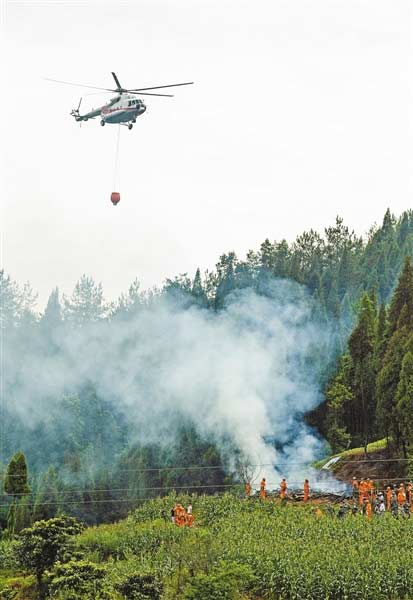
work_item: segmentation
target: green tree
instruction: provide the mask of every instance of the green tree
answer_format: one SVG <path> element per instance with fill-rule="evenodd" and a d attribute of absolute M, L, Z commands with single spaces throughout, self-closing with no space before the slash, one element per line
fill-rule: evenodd
<path fill-rule="evenodd" d="M 59 481 L 56 469 L 54 467 L 50 467 L 41 478 L 35 497 L 33 509 L 33 520 L 46 520 L 54 517 L 59 511 L 61 507 L 59 496 Z"/>
<path fill-rule="evenodd" d="M 197 304 L 202 307 L 207 307 L 208 303 L 208 299 L 202 283 L 202 277 L 201 279 L 200 269 L 198 268 L 195 275 L 192 285 L 191 292 L 192 295 L 195 299 Z"/>
<path fill-rule="evenodd" d="M 45 331 L 50 332 L 57 329 L 61 325 L 62 321 L 62 308 L 60 302 L 59 295 L 59 291 L 57 286 L 51 293 L 48 299 L 46 307 L 40 321 L 40 325 Z"/>
<path fill-rule="evenodd" d="M 396 395 L 400 377 L 403 359 L 406 352 L 406 346 L 413 329 L 413 271 L 410 258 L 407 257 L 390 305 L 388 320 L 388 341 L 386 345 L 386 349 L 377 378 L 376 388 L 378 401 L 378 417 L 381 428 L 387 437 L 391 434 L 398 446 L 401 439 L 400 425 L 396 408 Z"/>
<path fill-rule="evenodd" d="M 351 385 L 355 400 L 355 428 L 361 439 L 366 451 L 369 443 L 374 425 L 372 416 L 375 412 L 375 385 L 374 362 L 375 336 L 376 325 L 375 321 L 376 317 L 374 303 L 366 292 L 361 299 L 357 325 L 350 336 L 348 346 L 352 364 L 352 378 Z"/>
<path fill-rule="evenodd" d="M 45 571 L 52 568 L 56 561 L 61 561 L 69 555 L 73 548 L 71 542 L 71 538 L 82 531 L 82 526 L 76 519 L 66 516 L 61 516 L 46 521 L 42 520 L 35 523 L 31 527 L 22 530 L 19 537 L 19 542 L 16 548 L 16 556 L 19 563 L 24 569 L 31 570 L 36 576 L 39 587 L 41 588 L 42 578 Z"/>
<path fill-rule="evenodd" d="M 413 452 L 413 351 L 408 351 L 403 358 L 401 372 L 396 394 L 396 408 L 397 414 L 400 424 L 402 438 L 405 448 L 405 456 L 408 452 L 412 458 Z"/>
<path fill-rule="evenodd" d="M 404 306 L 407 306 L 407 324 L 411 326 L 413 321 L 413 270 L 410 256 L 406 257 L 402 272 L 399 278 L 398 284 L 391 301 L 388 315 L 389 327 L 389 337 L 397 330 L 400 316 Z"/>
<path fill-rule="evenodd" d="M 81 327 L 89 323 L 95 323 L 101 321 L 106 315 L 109 308 L 104 299 L 102 284 L 97 284 L 90 276 L 82 275 L 80 279 L 76 284 L 74 290 L 70 299 L 64 298 L 64 318 L 75 327 Z"/>
<path fill-rule="evenodd" d="M 352 390 L 342 382 L 342 374 L 340 373 L 329 387 L 326 394 L 327 402 L 326 431 L 326 437 L 331 446 L 333 453 L 337 453 L 343 451 L 348 447 L 351 437 L 347 430 L 344 418 L 346 405 L 354 400 Z"/>
<path fill-rule="evenodd" d="M 115 586 L 116 588 L 126 600 L 158 600 L 162 597 L 163 589 L 163 585 L 159 580 L 157 576 L 149 573 L 145 574 L 135 574 L 128 577 Z"/>
<path fill-rule="evenodd" d="M 104 590 L 104 582 L 106 574 L 106 567 L 86 560 L 72 560 L 63 564 L 57 564 L 51 574 L 51 582 L 49 588 L 49 592 L 52 598 L 67 600 L 76 600 L 80 599 L 85 600 L 110 600 L 111 596 Z"/>
<path fill-rule="evenodd" d="M 16 326 L 20 320 L 23 308 L 23 302 L 22 293 L 16 282 L 12 280 L 10 276 L 5 274 L 4 270 L 0 270 L 0 304 L 1 308 L 0 315 L 0 329 Z"/>
<path fill-rule="evenodd" d="M 30 488 L 28 484 L 28 470 L 25 456 L 20 450 L 11 459 L 7 467 L 4 482 L 4 491 L 9 495 L 13 496 L 15 499 L 30 493 Z"/>

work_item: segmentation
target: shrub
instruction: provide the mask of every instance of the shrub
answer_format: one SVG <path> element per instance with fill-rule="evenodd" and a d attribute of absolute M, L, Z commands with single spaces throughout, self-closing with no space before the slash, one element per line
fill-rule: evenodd
<path fill-rule="evenodd" d="M 104 589 L 104 581 L 106 573 L 105 567 L 84 560 L 82 561 L 70 561 L 64 564 L 58 564 L 50 575 L 51 579 L 49 586 L 49 593 L 51 598 L 70 600 L 78 600 L 80 597 L 83 600 L 102 600 L 110 597 Z"/>
<path fill-rule="evenodd" d="M 160 599 L 163 591 L 163 586 L 156 576 L 151 574 L 147 574 L 141 575 L 137 574 L 129 577 L 114 587 L 128 600 L 156 600 Z"/>
<path fill-rule="evenodd" d="M 23 568 L 28 569 L 35 573 L 39 585 L 41 584 L 42 576 L 46 569 L 50 569 L 56 561 L 62 558 L 70 549 L 70 538 L 82 530 L 82 526 L 75 518 L 64 516 L 44 521 L 35 522 L 32 527 L 21 530 L 19 543 L 16 546 L 16 556 L 19 563 Z"/>
<path fill-rule="evenodd" d="M 244 565 L 223 563 L 212 574 L 201 574 L 192 578 L 184 593 L 184 598 L 188 600 L 233 600 L 239 597 L 239 593 L 243 591 L 254 581 L 254 577 L 250 568 Z"/>

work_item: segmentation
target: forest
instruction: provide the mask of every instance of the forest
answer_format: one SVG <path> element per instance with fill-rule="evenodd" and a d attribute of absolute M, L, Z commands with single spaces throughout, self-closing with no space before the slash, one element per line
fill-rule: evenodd
<path fill-rule="evenodd" d="M 86 346 L 85 357 L 94 353 L 93 338 L 100 344 L 99 332 L 129 327 L 136 316 L 167 299 L 175 310 L 189 315 L 194 307 L 206 314 L 223 314 L 231 298 L 245 290 L 253 290 L 256 296 L 274 298 L 274 284 L 280 297 L 288 293 L 279 282 L 290 282 L 297 287 L 287 288 L 292 304 L 307 303 L 313 320 L 330 335 L 317 359 L 316 383 L 321 393 L 303 411 L 306 425 L 328 442 L 320 449 L 325 453 L 366 445 L 375 439 L 387 438 L 390 455 L 411 458 L 413 433 L 413 278 L 410 258 L 413 254 L 413 211 L 406 211 L 397 219 L 387 210 L 381 226 L 373 226 L 365 238 L 359 237 L 339 219 L 321 234 L 311 230 L 302 234 L 292 243 L 265 240 L 257 251 L 251 250 L 243 261 L 232 252 L 221 256 L 214 270 L 201 275 L 198 269 L 193 278 L 185 274 L 166 280 L 162 288 L 142 291 L 137 280 L 113 303 L 106 302 L 101 284 L 83 274 L 69 297 L 60 294 L 58 289 L 52 290 L 45 309 L 39 313 L 35 294 L 29 283 L 20 286 L 8 273 L 0 272 L 1 322 L 4 347 L 4 393 L 1 428 L 1 462 L 4 477 L 11 458 L 21 451 L 28 462 L 28 488 L 15 493 L 5 486 L 0 507 L 0 526 L 17 531 L 39 519 L 50 518 L 64 511 L 89 523 L 109 522 L 126 515 L 138 500 L 159 495 L 159 491 L 180 488 L 190 491 L 203 486 L 210 494 L 221 490 L 238 480 L 233 457 L 237 455 L 237 442 L 224 431 L 225 445 L 207 430 L 201 430 L 190 414 L 177 414 L 179 410 L 168 409 L 168 427 L 162 431 L 162 444 L 158 433 L 151 436 L 141 433 L 148 426 L 144 420 L 129 419 L 134 406 L 121 407 L 120 400 L 102 392 L 85 368 L 73 378 L 63 360 L 63 340 L 74 342 L 70 362 L 79 349 L 75 342 Z M 118 347 L 128 345 L 131 340 L 121 338 Z M 179 469 L 190 465 L 207 468 Z M 114 360 L 109 350 L 107 361 Z"/>

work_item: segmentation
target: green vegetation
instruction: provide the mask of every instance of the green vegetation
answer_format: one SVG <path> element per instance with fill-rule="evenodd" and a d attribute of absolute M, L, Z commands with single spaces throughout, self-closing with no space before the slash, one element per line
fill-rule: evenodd
<path fill-rule="evenodd" d="M 221 497 L 191 497 L 196 517 L 196 525 L 193 529 L 179 528 L 162 518 L 165 508 L 174 504 L 176 496 L 149 501 L 120 523 L 89 528 L 73 538 L 76 557 L 68 557 L 50 566 L 45 579 L 44 598 L 88 600 L 110 598 L 116 599 L 203 600 L 248 600 L 330 600 L 396 600 L 413 598 L 413 572 L 411 565 L 413 546 L 413 519 L 396 519 L 387 514 L 370 521 L 360 515 L 337 518 L 337 511 L 323 510 L 321 517 L 315 515 L 311 506 L 284 506 L 270 501 L 242 500 L 228 494 Z M 10 595 L 5 598 L 27 599 L 36 598 L 31 579 L 32 591 L 29 595 Z M 9 571 L 9 582 L 1 584 L 10 589 L 12 578 Z M 28 565 L 25 570 L 28 577 L 34 566 Z M 185 503 L 188 496 L 177 499 Z"/>
<path fill-rule="evenodd" d="M 313 463 L 313 465 L 316 469 L 320 469 L 326 465 L 331 459 L 337 457 L 344 458 L 352 456 L 362 456 L 365 452 L 365 447 L 360 447 L 358 448 L 353 448 L 331 455 Z M 386 449 L 389 441 L 385 438 L 369 443 L 367 446 L 367 453 L 374 453 Z"/>
<path fill-rule="evenodd" d="M 413 305 L 413 269 L 410 258 L 407 256 L 388 310 L 383 306 L 378 310 L 375 294 L 364 294 L 361 300 L 356 324 L 349 338 L 347 351 L 341 357 L 338 368 L 327 387 L 326 435 L 333 449 L 339 451 L 349 443 L 353 445 L 361 442 L 366 452 L 369 442 L 384 434 L 391 456 L 401 456 L 409 462 L 413 457 Z"/>
<path fill-rule="evenodd" d="M 130 424 L 134 422 L 104 390 L 104 382 L 90 382 L 86 364 L 81 379 L 66 377 L 61 340 L 70 340 L 69 349 L 75 354 L 77 339 L 91 341 L 90 361 L 104 331 L 128 328 L 136 316 L 167 297 L 181 312 L 202 309 L 202 314 L 222 314 L 231 294 L 251 288 L 257 298 L 277 294 L 277 278 L 285 278 L 304 287 L 291 285 L 292 305 L 305 298 L 318 325 L 332 332 L 329 353 L 317 348 L 311 357 L 291 368 L 314 372 L 315 388 L 325 391 L 325 402 L 302 418 L 328 440 L 332 452 L 344 458 L 368 452 L 386 452 L 388 457 L 403 457 L 404 472 L 397 472 L 397 477 L 413 476 L 413 270 L 409 256 L 413 256 L 413 211 L 408 211 L 396 220 L 388 210 L 381 226 L 372 228 L 366 240 L 357 237 L 339 219 L 322 233 L 307 231 L 291 243 L 265 240 L 257 251 L 250 251 L 243 261 L 232 252 L 222 255 L 213 271 L 167 280 L 161 290 L 142 293 L 136 280 L 115 304 L 106 303 L 101 285 L 82 275 L 71 296 L 61 298 L 54 289 L 43 314 L 35 313 L 35 295 L 28 284 L 22 287 L 0 271 L 1 327 L 5 342 L 5 402 L 3 407 L 1 473 L 4 491 L 0 505 L 0 597 L 6 600 L 74 599 L 245 600 L 331 599 L 390 600 L 413 598 L 412 544 L 413 520 L 394 519 L 389 515 L 369 521 L 359 515 L 339 519 L 324 511 L 320 519 L 307 507 L 282 506 L 272 502 L 242 501 L 234 495 L 212 496 L 235 487 L 243 477 L 234 468 L 230 474 L 223 466 L 229 456 L 242 461 L 235 443 L 226 430 L 219 452 L 216 437 L 201 432 L 187 414 L 168 414 L 162 433 L 167 440 L 160 446 L 156 437 Z M 177 500 L 194 505 L 196 528 L 176 528 L 170 521 L 170 510 Z M 34 411 L 43 409 L 42 417 L 32 422 L 25 400 Z M 32 356 L 40 357 L 40 369 L 30 374 Z M 120 376 L 128 390 L 128 365 Z M 173 489 L 183 494 L 157 498 Z M 192 495 L 206 489 L 211 496 Z M 49 366 L 43 373 L 41 359 Z M 63 371 L 63 380 L 53 376 Z"/>
<path fill-rule="evenodd" d="M 395 441 L 390 451 L 410 456 L 412 435 L 412 359 L 410 353 L 411 303 L 409 299 L 411 280 L 408 267 L 392 301 L 392 296 L 407 256 L 413 256 L 413 211 L 408 210 L 397 219 L 387 210 L 381 226 L 373 226 L 365 240 L 359 237 L 339 219 L 321 233 L 307 230 L 293 242 L 266 240 L 242 260 L 232 252 L 221 255 L 215 269 L 201 275 L 199 269 L 193 278 L 185 274 L 166 281 L 162 289 L 142 292 L 136 279 L 115 304 L 105 301 L 102 286 L 86 275 L 82 276 L 69 297 L 61 296 L 57 289 L 53 290 L 42 315 L 35 311 L 36 295 L 28 283 L 21 287 L 6 273 L 0 271 L 1 327 L 3 331 L 5 370 L 10 375 L 5 382 L 1 471 L 20 448 L 29 459 L 31 493 L 24 497 L 10 495 L 6 489 L 0 505 L 0 529 L 26 526 L 35 519 L 48 519 L 63 511 L 90 523 L 113 521 L 125 516 L 138 498 L 157 496 L 159 489 L 208 485 L 211 494 L 233 481 L 223 470 L 173 471 L 173 465 L 219 466 L 225 462 L 213 438 L 200 435 L 190 420 L 181 414 L 174 428 L 177 434 L 166 450 L 155 443 L 142 442 L 116 402 L 104 397 L 87 378 L 61 385 L 53 380 L 53 372 L 61 367 L 61 340 L 75 338 L 82 329 L 93 327 L 93 337 L 110 324 L 116 329 L 162 297 L 172 298 L 183 310 L 196 306 L 213 312 L 223 309 L 230 294 L 247 287 L 259 295 L 272 295 L 276 278 L 284 278 L 303 285 L 316 317 L 323 326 L 329 322 L 336 334 L 334 343 L 317 372 L 318 383 L 326 392 L 326 401 L 306 417 L 308 423 L 328 439 L 333 452 L 366 445 L 384 435 Z M 43 378 L 51 381 L 52 404 L 46 416 L 34 424 L 24 408 L 19 405 L 22 389 L 37 407 L 46 401 L 41 392 Z M 27 386 L 27 369 L 33 355 L 43 357 L 48 367 L 44 373 L 32 373 Z M 166 466 L 171 470 L 147 473 L 143 470 Z M 331 373 L 341 350 L 345 350 L 336 372 Z M 110 490 L 127 489 L 125 493 L 115 493 Z"/>

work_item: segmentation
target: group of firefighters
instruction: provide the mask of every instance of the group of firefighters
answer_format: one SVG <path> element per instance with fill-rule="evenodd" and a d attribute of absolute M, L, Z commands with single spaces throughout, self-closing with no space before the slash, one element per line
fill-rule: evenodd
<path fill-rule="evenodd" d="M 387 485 L 384 492 L 378 491 L 376 486 L 373 480 L 369 478 L 359 480 L 353 476 L 352 486 L 353 512 L 361 512 L 370 518 L 373 513 L 380 514 L 387 511 L 395 515 L 402 513 L 410 516 L 411 511 L 413 514 L 413 481 L 406 484 L 402 482 L 397 486 Z M 286 499 L 288 486 L 286 478 L 283 478 L 279 485 L 279 498 L 282 500 Z M 305 479 L 303 485 L 303 501 L 308 502 L 310 495 L 310 487 L 309 480 Z M 262 478 L 260 485 L 259 497 L 263 500 L 267 499 L 266 479 Z M 245 495 L 247 499 L 251 496 L 252 489 L 251 485 L 248 481 L 245 485 Z"/>
<path fill-rule="evenodd" d="M 180 527 L 192 527 L 194 523 L 194 516 L 192 512 L 192 507 L 191 503 L 186 510 L 181 504 L 177 503 L 171 510 L 171 521 L 176 525 Z"/>
<path fill-rule="evenodd" d="M 285 499 L 287 495 L 288 484 L 287 483 L 286 478 L 282 478 L 282 480 L 279 485 L 280 489 L 279 494 L 280 499 Z M 303 490 L 304 494 L 303 499 L 305 503 L 309 500 L 310 492 L 310 488 L 309 479 L 304 479 Z M 266 479 L 262 478 L 260 485 L 260 498 L 264 500 L 267 498 Z M 252 489 L 250 483 L 246 481 L 245 488 L 245 496 L 250 498 Z"/>
<path fill-rule="evenodd" d="M 346 502 L 339 510 L 338 516 L 343 516 L 351 509 L 353 514 L 361 512 L 369 519 L 375 514 L 380 515 L 388 511 L 394 516 L 401 514 L 408 516 L 413 512 L 413 481 L 406 484 L 402 483 L 398 485 L 387 485 L 384 492 L 378 490 L 373 480 L 369 478 L 359 480 L 353 476 L 352 483 L 352 507 Z M 194 521 L 191 504 L 185 509 L 179 502 L 171 510 L 171 521 L 178 526 L 193 527 Z M 279 498 L 284 501 L 287 497 L 288 484 L 285 477 L 279 485 Z M 303 485 L 303 501 L 308 502 L 310 495 L 310 487 L 309 480 L 305 479 Z M 267 499 L 266 479 L 262 477 L 259 495 L 261 500 Z M 251 482 L 245 482 L 245 497 L 250 498 L 252 491 Z"/>
<path fill-rule="evenodd" d="M 353 505 L 358 507 L 370 518 L 373 512 L 379 514 L 386 512 L 391 512 L 394 516 L 403 513 L 408 516 L 413 512 L 413 482 L 409 482 L 405 485 L 403 481 L 398 485 L 387 485 L 384 491 L 378 491 L 373 480 L 369 478 L 359 480 L 353 476 L 352 485 L 352 493 Z"/>

